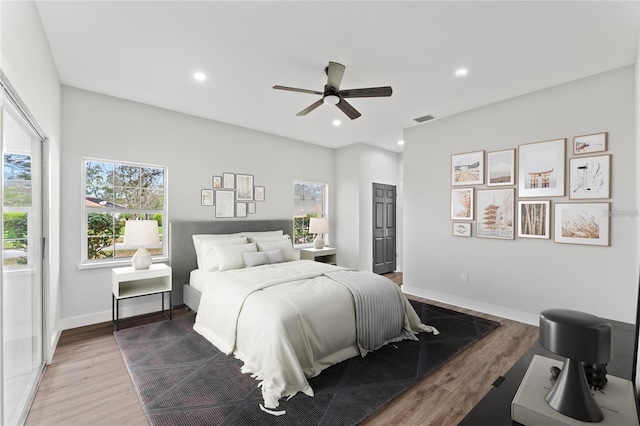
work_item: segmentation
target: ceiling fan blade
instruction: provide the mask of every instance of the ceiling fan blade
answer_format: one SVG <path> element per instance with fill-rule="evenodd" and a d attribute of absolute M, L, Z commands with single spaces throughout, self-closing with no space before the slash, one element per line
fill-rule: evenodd
<path fill-rule="evenodd" d="M 277 85 L 273 85 L 273 89 L 291 91 L 319 95 L 323 95 L 323 92 L 321 92 L 305 89 L 295 88 Z"/>
<path fill-rule="evenodd" d="M 361 116 L 361 114 L 351 105 L 348 102 L 341 98 L 339 102 L 336 105 L 339 109 L 345 113 L 351 120 L 355 119 Z"/>
<path fill-rule="evenodd" d="M 342 98 L 349 98 L 372 97 L 387 97 L 392 95 L 392 89 L 389 85 L 384 87 L 379 87 L 367 88 L 344 90 L 339 91 Z"/>
<path fill-rule="evenodd" d="M 318 107 L 323 104 L 323 99 L 319 99 L 319 100 L 309 106 L 295 115 L 299 116 L 303 116 L 306 115 Z"/>
<path fill-rule="evenodd" d="M 341 64 L 334 62 L 330 62 L 327 71 L 327 86 L 334 89 L 339 90 L 340 85 L 345 71 L 345 66 Z"/>

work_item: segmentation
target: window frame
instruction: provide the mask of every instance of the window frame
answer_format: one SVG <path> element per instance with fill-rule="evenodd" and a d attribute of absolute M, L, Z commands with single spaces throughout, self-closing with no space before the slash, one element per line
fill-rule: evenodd
<path fill-rule="evenodd" d="M 146 214 L 162 213 L 162 254 L 156 255 L 152 255 L 152 262 L 161 262 L 169 260 L 168 250 L 168 166 L 146 163 L 117 160 L 91 157 L 81 157 L 81 188 L 80 199 L 81 211 L 80 230 L 81 249 L 79 269 L 89 269 L 107 267 L 130 265 L 132 256 L 101 259 L 88 259 L 88 235 L 87 222 L 88 214 L 92 212 L 111 213 L 123 213 L 132 212 Z M 163 169 L 164 173 L 163 178 L 163 211 L 138 208 L 134 209 L 123 209 L 111 207 L 106 207 L 99 210 L 94 210 L 86 206 L 86 166 L 87 162 L 95 162 L 111 164 L 115 166 L 121 165 L 133 167 Z"/>
<path fill-rule="evenodd" d="M 298 216 L 295 213 L 295 204 L 296 194 L 295 190 L 297 184 L 319 185 L 323 187 L 322 215 L 314 216 L 312 217 L 322 217 L 329 218 L 329 205 L 328 201 L 329 197 L 329 184 L 320 182 L 316 182 L 299 180 L 295 180 L 293 183 L 293 220 L 293 231 L 292 240 L 294 249 L 299 249 L 313 247 L 313 241 L 301 243 L 296 243 L 295 235 L 296 227 L 295 221 Z M 330 245 L 330 234 L 325 234 L 325 242 Z M 310 217 L 308 212 L 306 217 Z M 308 232 L 308 224 L 306 228 Z"/>

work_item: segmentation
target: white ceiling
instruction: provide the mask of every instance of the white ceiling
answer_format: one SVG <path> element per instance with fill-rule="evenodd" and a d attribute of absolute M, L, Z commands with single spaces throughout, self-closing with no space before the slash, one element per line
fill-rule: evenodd
<path fill-rule="evenodd" d="M 441 118 L 480 106 L 637 62 L 639 19 L 639 1 L 548 1 L 479 1 L 341 2 L 319 1 L 248 2 L 194 1 L 37 1 L 62 84 L 72 86 L 329 147 L 339 147 L 361 142 L 400 152 L 397 141 L 402 139 L 403 129 L 419 124 L 413 119 L 430 113 Z M 323 105 L 303 118 L 295 114 L 320 98 L 315 95 L 274 90 L 273 84 L 322 91 L 327 79 L 324 70 L 330 60 L 346 65 L 341 89 L 391 85 L 394 93 L 390 98 L 349 99 L 350 103 L 363 114 L 352 122 L 336 106 Z M 202 71 L 209 77 L 203 84 L 193 80 L 194 71 Z M 468 68 L 468 76 L 456 79 L 453 72 L 460 67 Z M 343 121 L 340 127 L 331 125 L 336 117 Z"/>

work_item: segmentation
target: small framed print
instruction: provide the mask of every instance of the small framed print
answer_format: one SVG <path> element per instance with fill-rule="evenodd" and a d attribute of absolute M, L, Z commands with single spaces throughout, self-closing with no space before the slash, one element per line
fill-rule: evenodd
<path fill-rule="evenodd" d="M 253 184 L 254 178 L 252 175 L 238 174 L 236 176 L 236 201 L 252 201 L 254 196 L 254 189 Z"/>
<path fill-rule="evenodd" d="M 451 220 L 466 220 L 470 221 L 473 220 L 474 196 L 474 188 L 457 188 L 455 189 L 451 189 Z"/>
<path fill-rule="evenodd" d="M 256 203 L 254 202 L 251 202 L 247 203 L 247 208 L 248 214 L 255 214 L 256 212 Z"/>
<path fill-rule="evenodd" d="M 509 239 L 514 239 L 514 188 L 508 189 L 492 189 L 478 190 L 476 195 L 477 199 L 477 213 L 478 217 L 476 225 L 476 236 L 484 238 Z"/>
<path fill-rule="evenodd" d="M 216 190 L 215 193 L 215 214 L 216 218 L 234 218 L 234 191 L 224 190 Z"/>
<path fill-rule="evenodd" d="M 550 239 L 550 227 L 549 223 L 550 213 L 550 201 L 518 201 L 518 238 Z"/>
<path fill-rule="evenodd" d="M 487 186 L 504 186 L 515 185 L 515 149 L 509 149 L 500 151 L 490 152 L 487 153 Z"/>
<path fill-rule="evenodd" d="M 554 226 L 554 241 L 558 243 L 579 244 L 584 245 L 609 246 L 609 229 L 610 203 L 555 203 Z"/>
<path fill-rule="evenodd" d="M 211 189 L 202 189 L 201 192 L 201 205 L 204 206 L 213 206 L 214 204 L 214 191 Z"/>
<path fill-rule="evenodd" d="M 215 189 L 222 189 L 222 177 L 220 176 L 213 176 L 212 179 L 212 188 Z"/>
<path fill-rule="evenodd" d="M 519 145 L 518 150 L 518 197 L 544 197 L 565 196 L 565 151 L 566 139 L 553 140 Z"/>
<path fill-rule="evenodd" d="M 453 236 L 470 237 L 471 237 L 471 228 L 472 224 L 468 222 L 453 222 L 452 225 L 452 230 Z"/>
<path fill-rule="evenodd" d="M 247 203 L 241 202 L 240 203 L 236 203 L 236 217 L 241 218 L 247 217 Z"/>
<path fill-rule="evenodd" d="M 255 186 L 254 189 L 254 200 L 257 201 L 265 201 L 265 188 L 262 186 Z"/>
<path fill-rule="evenodd" d="M 578 136 L 573 137 L 573 153 L 577 155 L 578 154 L 584 154 L 596 152 L 603 152 L 607 150 L 607 132 L 602 132 L 604 133 L 600 133 Z"/>
<path fill-rule="evenodd" d="M 451 186 L 475 185 L 484 184 L 484 150 L 466 153 L 457 154 L 451 155 Z"/>
<path fill-rule="evenodd" d="M 610 198 L 610 171 L 611 155 L 605 155 L 576 157 L 570 159 L 569 172 L 570 191 L 569 196 L 570 199 L 606 199 Z"/>
<path fill-rule="evenodd" d="M 234 189 L 235 187 L 235 175 L 232 173 L 223 173 L 222 180 L 224 190 L 225 189 Z"/>

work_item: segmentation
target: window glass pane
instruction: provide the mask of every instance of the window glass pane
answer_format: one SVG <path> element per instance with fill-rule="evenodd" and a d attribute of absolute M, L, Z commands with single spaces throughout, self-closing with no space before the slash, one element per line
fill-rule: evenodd
<path fill-rule="evenodd" d="M 140 187 L 114 187 L 115 199 L 114 208 L 131 209 L 136 209 L 140 208 Z"/>
<path fill-rule="evenodd" d="M 113 179 L 114 165 L 110 163 L 91 161 L 86 161 L 85 166 L 85 193 L 88 207 L 90 202 L 92 207 L 108 207 L 107 203 L 113 203 Z"/>
<path fill-rule="evenodd" d="M 3 215 L 4 236 L 3 234 L 3 265 L 8 266 L 28 265 L 28 218 L 27 213 L 21 212 L 5 212 Z"/>
<path fill-rule="evenodd" d="M 17 207 L 27 207 L 31 206 L 31 188 L 31 156 L 18 154 L 4 154 L 4 185 L 3 202 L 4 206 Z"/>
<path fill-rule="evenodd" d="M 114 235 L 118 235 L 119 224 L 115 221 L 112 213 L 89 213 L 87 216 L 87 231 L 88 237 L 87 239 L 88 259 L 101 259 L 114 257 Z"/>
<path fill-rule="evenodd" d="M 120 164 L 115 164 L 114 182 L 114 186 L 133 187 L 140 187 L 141 168 L 137 166 L 124 165 Z"/>
<path fill-rule="evenodd" d="M 294 187 L 294 244 L 303 244 L 313 242 L 315 235 L 309 233 L 309 219 L 312 217 L 324 217 L 324 195 L 326 185 L 322 184 L 295 182 Z"/>
<path fill-rule="evenodd" d="M 164 190 L 156 188 L 143 188 L 140 193 L 140 208 L 147 210 L 162 210 L 164 206 Z"/>
<path fill-rule="evenodd" d="M 160 168 L 143 167 L 141 170 L 141 188 L 164 188 L 164 169 Z"/>

